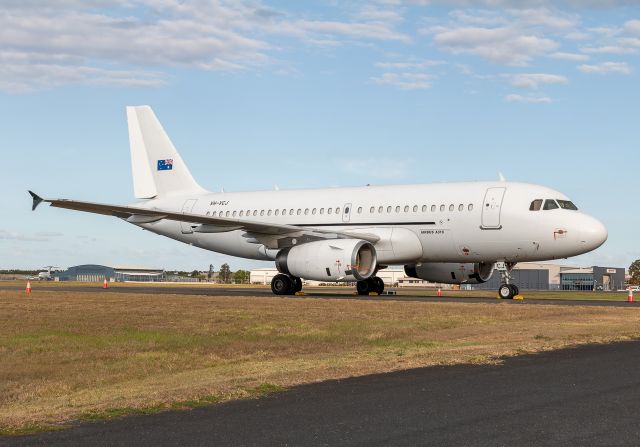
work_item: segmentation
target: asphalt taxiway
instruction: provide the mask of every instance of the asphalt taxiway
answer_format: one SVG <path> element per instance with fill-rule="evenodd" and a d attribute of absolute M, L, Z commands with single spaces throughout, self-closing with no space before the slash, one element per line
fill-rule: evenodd
<path fill-rule="evenodd" d="M 485 446 L 508 445 L 638 445 L 640 441 L 640 425 L 637 421 L 640 403 L 640 341 L 601 345 L 594 345 L 505 359 L 501 365 L 466 365 L 423 368 L 301 386 L 262 398 L 229 402 L 188 411 L 172 411 L 149 416 L 134 416 L 112 421 L 83 423 L 66 430 L 12 438 L 0 438 L 0 446 L 162 446 L 354 445 L 464 445 Z"/>
<path fill-rule="evenodd" d="M 353 288 L 333 288 L 312 287 L 304 289 L 304 295 L 295 297 L 297 298 L 374 300 L 380 301 L 389 300 L 427 302 L 474 303 L 505 303 L 515 305 L 542 304 L 547 305 L 571 305 L 617 307 L 640 307 L 640 301 L 630 302 L 620 301 L 528 298 L 522 300 L 498 300 L 495 292 L 487 291 L 486 296 L 464 297 L 459 296 L 437 297 L 435 291 L 425 291 L 419 295 L 412 294 L 399 289 L 394 289 L 397 293 L 392 295 L 368 296 L 359 296 L 354 294 Z M 155 285 L 119 286 L 102 289 L 99 284 L 93 285 L 73 285 L 69 286 L 61 285 L 50 286 L 45 284 L 32 283 L 34 290 L 75 292 L 80 293 L 120 293 L 143 294 L 166 294 L 189 295 L 224 296 L 278 297 L 271 292 L 270 288 L 250 287 L 216 287 Z M 23 287 L 14 284 L 4 285 L 0 283 L 0 290 L 18 290 Z M 283 300 L 291 296 L 281 296 Z"/>

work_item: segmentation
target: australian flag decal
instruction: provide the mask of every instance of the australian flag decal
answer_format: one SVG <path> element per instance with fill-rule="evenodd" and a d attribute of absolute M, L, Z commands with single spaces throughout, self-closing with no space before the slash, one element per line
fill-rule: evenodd
<path fill-rule="evenodd" d="M 157 163 L 157 170 L 160 171 L 168 170 L 172 170 L 173 166 L 173 159 L 165 159 L 163 160 L 158 160 Z"/>

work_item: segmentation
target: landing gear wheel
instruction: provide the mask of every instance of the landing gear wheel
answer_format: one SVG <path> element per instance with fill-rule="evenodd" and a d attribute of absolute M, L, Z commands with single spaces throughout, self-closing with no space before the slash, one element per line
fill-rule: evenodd
<path fill-rule="evenodd" d="M 501 299 L 512 299 L 515 295 L 512 285 L 508 284 L 503 284 L 498 288 L 498 293 Z"/>
<path fill-rule="evenodd" d="M 511 284 L 511 286 L 513 290 L 513 295 L 515 296 L 519 295 L 519 289 L 516 284 Z"/>
<path fill-rule="evenodd" d="M 373 281 L 375 293 L 382 294 L 384 290 L 384 282 L 381 278 L 377 277 L 373 277 Z"/>
<path fill-rule="evenodd" d="M 358 281 L 356 285 L 356 288 L 358 295 L 368 295 L 369 293 L 372 289 L 372 285 L 370 281 L 368 280 L 364 280 L 362 281 Z"/>
<path fill-rule="evenodd" d="M 293 293 L 294 288 L 295 284 L 289 276 L 282 274 L 278 274 L 273 277 L 271 284 L 271 288 L 273 293 L 277 295 L 287 295 Z"/>
<path fill-rule="evenodd" d="M 294 287 L 293 291 L 294 293 L 299 292 L 302 290 L 302 285 L 303 287 L 302 280 L 299 278 L 293 278 L 294 280 Z"/>

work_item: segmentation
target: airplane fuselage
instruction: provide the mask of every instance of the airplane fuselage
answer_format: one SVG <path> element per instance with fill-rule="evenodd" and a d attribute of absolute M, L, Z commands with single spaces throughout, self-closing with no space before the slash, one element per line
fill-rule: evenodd
<path fill-rule="evenodd" d="M 165 209 L 199 215 L 330 230 L 371 234 L 378 237 L 375 247 L 379 264 L 400 264 L 422 262 L 514 262 L 550 260 L 578 255 L 595 249 L 606 240 L 607 232 L 603 225 L 593 217 L 576 210 L 562 208 L 530 210 L 535 200 L 569 201 L 565 195 L 552 189 L 537 185 L 511 182 L 450 183 L 317 189 L 176 195 L 134 204 L 149 209 Z M 208 250 L 250 259 L 273 260 L 277 247 L 265 245 L 265 239 L 241 229 L 218 232 L 200 232 L 197 224 L 167 220 L 137 224 L 147 230 Z M 294 234 L 285 242 L 290 245 L 307 242 L 302 234 L 297 242 Z"/>

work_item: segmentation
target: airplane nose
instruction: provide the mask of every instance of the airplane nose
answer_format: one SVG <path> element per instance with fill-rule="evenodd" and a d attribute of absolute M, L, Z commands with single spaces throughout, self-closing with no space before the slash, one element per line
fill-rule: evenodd
<path fill-rule="evenodd" d="M 590 216 L 584 216 L 584 218 L 580 224 L 580 235 L 581 237 L 580 242 L 586 246 L 589 250 L 593 250 L 601 246 L 608 238 L 608 232 L 605 226 L 598 220 Z"/>

